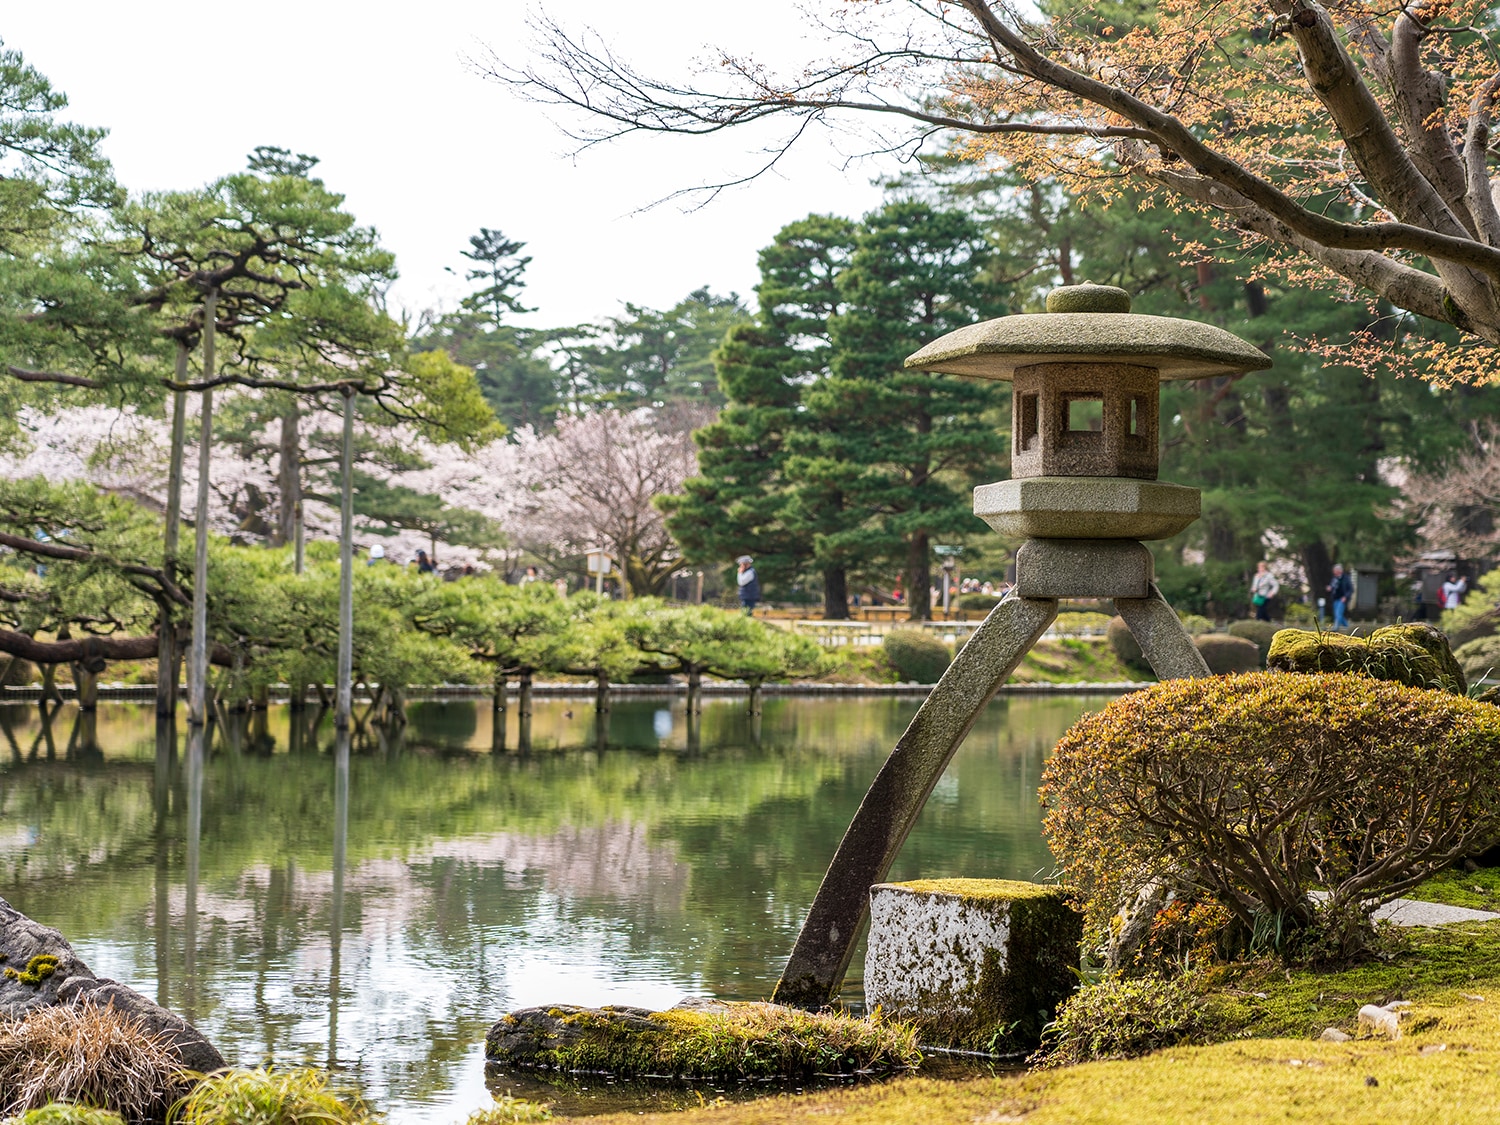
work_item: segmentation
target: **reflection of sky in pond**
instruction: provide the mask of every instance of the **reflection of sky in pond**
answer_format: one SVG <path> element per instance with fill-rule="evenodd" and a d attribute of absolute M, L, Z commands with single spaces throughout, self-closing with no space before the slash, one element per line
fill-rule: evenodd
<path fill-rule="evenodd" d="M 181 748 L 158 756 L 148 709 L 106 705 L 90 730 L 64 708 L 52 732 L 52 759 L 34 707 L 0 706 L 0 897 L 65 933 L 97 973 L 125 981 L 195 1020 L 233 1062 L 332 1065 L 398 1124 L 456 1122 L 485 1103 L 482 1036 L 494 1018 L 517 1007 L 552 1003 L 669 1005 L 689 994 L 753 1000 L 768 996 L 818 881 L 869 780 L 916 707 L 909 700 L 770 699 L 757 730 L 737 700 L 709 699 L 693 738 L 680 701 L 617 700 L 602 751 L 587 700 L 537 700 L 530 754 L 516 754 L 514 714 L 506 753 L 493 754 L 490 708 L 466 703 L 417 703 L 405 736 L 357 746 L 348 766 L 347 802 L 338 801 L 329 735 L 296 729 L 285 709 L 217 737 L 202 770 L 200 839 L 188 839 L 189 776 Z M 1052 865 L 1040 840 L 1035 788 L 1044 755 L 1069 723 L 1100 700 L 1017 698 L 992 705 L 943 779 L 892 875 L 1032 877 Z M 339 811 L 347 819 L 343 868 L 334 861 Z M 857 953 L 844 996 L 859 1000 L 861 955 Z M 189 917 L 189 854 L 197 861 L 196 912 Z"/>

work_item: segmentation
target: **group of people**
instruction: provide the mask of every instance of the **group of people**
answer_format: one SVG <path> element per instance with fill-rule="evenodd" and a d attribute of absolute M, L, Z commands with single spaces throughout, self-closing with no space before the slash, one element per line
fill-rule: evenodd
<path fill-rule="evenodd" d="M 1332 567 L 1332 577 L 1325 587 L 1326 601 L 1335 629 L 1348 627 L 1348 611 L 1354 595 L 1354 582 L 1341 563 Z M 1271 621 L 1271 602 L 1280 591 L 1280 583 L 1264 561 L 1259 561 L 1250 585 L 1251 600 L 1258 620 Z M 1439 592 L 1440 608 L 1450 610 L 1459 608 L 1468 588 L 1467 580 L 1454 570 L 1449 573 Z"/>

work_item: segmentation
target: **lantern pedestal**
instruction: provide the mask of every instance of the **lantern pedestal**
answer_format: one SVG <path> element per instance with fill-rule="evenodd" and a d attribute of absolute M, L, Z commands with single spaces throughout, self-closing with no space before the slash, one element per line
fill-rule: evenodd
<path fill-rule="evenodd" d="M 1199 490 L 1162 481 L 1111 477 L 1065 477 L 1023 477 L 980 486 L 974 490 L 974 513 L 998 533 L 1013 538 L 1153 540 L 1169 538 L 1196 522 L 1201 511 Z"/>

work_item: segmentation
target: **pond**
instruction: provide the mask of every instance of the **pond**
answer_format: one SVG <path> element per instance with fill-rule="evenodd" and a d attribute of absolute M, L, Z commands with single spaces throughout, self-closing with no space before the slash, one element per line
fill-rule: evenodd
<path fill-rule="evenodd" d="M 67 705 L 44 727 L 36 704 L 0 704 L 0 898 L 62 932 L 96 973 L 126 982 L 195 1022 L 233 1063 L 329 1066 L 398 1125 L 451 1125 L 490 1101 L 486 1086 L 532 1095 L 525 1077 L 484 1072 L 482 1037 L 494 1018 L 517 1007 L 559 1002 L 669 1006 L 688 994 L 759 1000 L 768 997 L 829 859 L 875 772 L 918 705 L 894 698 L 769 698 L 756 724 L 740 699 L 709 699 L 691 740 L 682 697 L 615 701 L 601 751 L 590 699 L 536 701 L 529 754 L 491 753 L 491 714 L 486 703 L 416 702 L 401 738 L 365 740 L 340 759 L 328 721 L 282 709 L 215 728 L 203 761 L 186 753 L 186 738 L 158 737 L 149 707 L 105 703 L 91 723 Z M 955 875 L 1031 879 L 1053 866 L 1040 836 L 1036 786 L 1044 759 L 1066 727 L 1106 697 L 1004 697 L 990 706 L 935 790 L 891 877 Z M 561 1111 L 581 1112 L 636 1104 L 565 1090 Z M 843 998 L 860 1001 L 863 950 L 856 954 Z M 678 1104 L 651 1090 L 642 1105 Z"/>

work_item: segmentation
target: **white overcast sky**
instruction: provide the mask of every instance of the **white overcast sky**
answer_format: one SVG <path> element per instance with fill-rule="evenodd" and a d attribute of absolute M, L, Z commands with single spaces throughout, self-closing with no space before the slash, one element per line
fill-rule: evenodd
<path fill-rule="evenodd" d="M 485 225 L 525 241 L 533 258 L 524 299 L 539 310 L 527 320 L 556 326 L 618 313 L 622 301 L 667 308 L 700 284 L 749 296 L 757 277 L 755 255 L 783 224 L 815 211 L 857 216 L 880 202 L 873 179 L 899 169 L 893 157 L 846 161 L 864 150 L 857 139 L 842 145 L 827 133 L 812 138 L 779 171 L 689 214 L 679 202 L 638 211 L 676 189 L 719 180 L 754 167 L 764 136 L 632 138 L 571 157 L 571 144 L 543 108 L 478 75 L 470 61 L 492 49 L 510 61 L 525 58 L 528 0 L 443 0 L 358 5 L 327 0 L 267 0 L 247 5 L 159 0 L 147 3 L 62 2 L 5 6 L 0 35 L 70 97 L 72 119 L 110 129 L 106 151 L 130 190 L 192 187 L 239 168 L 254 145 L 269 144 L 318 155 L 323 178 L 397 255 L 401 276 L 392 301 L 409 310 L 452 305 L 466 287 L 444 267 L 461 270 L 468 237 Z M 547 11 L 571 28 L 593 27 L 618 54 L 651 72 L 685 76 L 707 46 L 727 46 L 791 71 L 828 48 L 791 0 L 731 4 L 684 0 L 550 0 Z"/>

